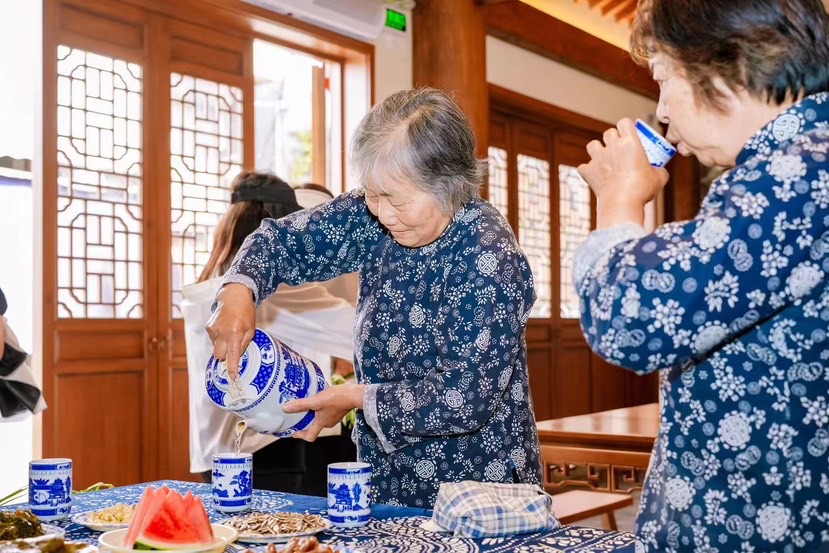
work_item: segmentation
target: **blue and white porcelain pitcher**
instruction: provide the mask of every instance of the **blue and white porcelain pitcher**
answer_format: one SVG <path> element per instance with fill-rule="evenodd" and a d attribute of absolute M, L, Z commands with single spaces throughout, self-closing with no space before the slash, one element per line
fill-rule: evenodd
<path fill-rule="evenodd" d="M 211 356 L 207 367 L 205 384 L 208 395 L 219 407 L 237 415 L 251 428 L 261 433 L 284 437 L 307 428 L 314 419 L 314 411 L 289 414 L 283 412 L 282 405 L 291 400 L 310 397 L 325 389 L 326 383 L 321 369 L 312 361 L 303 357 L 262 330 L 256 329 L 254 337 L 241 357 L 238 378 L 233 382 L 228 377 L 226 363 Z"/>

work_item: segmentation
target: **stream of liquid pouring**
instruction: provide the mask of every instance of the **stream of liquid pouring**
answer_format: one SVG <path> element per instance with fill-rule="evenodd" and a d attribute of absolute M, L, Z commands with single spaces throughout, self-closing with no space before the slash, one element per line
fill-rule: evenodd
<path fill-rule="evenodd" d="M 241 442 L 243 434 L 246 429 L 246 425 L 245 421 L 240 420 L 235 427 L 235 435 L 234 450 L 236 455 L 240 454 L 241 450 Z"/>

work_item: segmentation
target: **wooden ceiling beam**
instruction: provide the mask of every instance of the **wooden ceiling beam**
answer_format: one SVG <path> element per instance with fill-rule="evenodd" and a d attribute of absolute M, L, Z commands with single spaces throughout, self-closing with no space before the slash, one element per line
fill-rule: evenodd
<path fill-rule="evenodd" d="M 606 15 L 616 9 L 622 7 L 624 7 L 629 4 L 629 0 L 608 0 L 601 8 L 602 15 Z"/>
<path fill-rule="evenodd" d="M 631 2 L 631 3 L 619 11 L 615 14 L 615 18 L 617 22 L 624 23 L 630 25 L 635 15 L 637 7 L 637 2 Z"/>
<path fill-rule="evenodd" d="M 655 100 L 658 98 L 658 89 L 647 71 L 634 63 L 627 52 L 528 5 L 518 0 L 484 5 L 487 33 L 505 41 Z"/>

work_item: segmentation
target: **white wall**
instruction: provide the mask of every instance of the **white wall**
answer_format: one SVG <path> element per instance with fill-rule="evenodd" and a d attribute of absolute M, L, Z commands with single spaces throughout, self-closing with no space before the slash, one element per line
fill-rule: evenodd
<path fill-rule="evenodd" d="M 42 0 L 4 0 L 0 22 L 0 67 L 4 76 L 14 75 L 16 78 L 0 78 L 0 120 L 4 122 L 0 135 L 0 156 L 8 155 L 20 158 L 39 159 L 40 151 L 34 145 L 40 143 L 41 118 L 35 107 L 40 105 L 41 74 Z M 32 165 L 36 182 L 33 187 L 3 186 L 0 192 L 0 260 L 15 260 L 14 264 L 4 262 L 0 268 L 0 281 L 10 305 L 7 318 L 26 351 L 31 352 L 35 379 L 41 380 L 41 335 L 32 331 L 41 327 L 42 297 L 41 282 L 42 237 L 39 210 L 35 216 L 34 205 L 41 205 L 40 170 L 36 163 Z M 0 497 L 28 483 L 28 460 L 41 457 L 42 415 L 19 422 L 0 424 Z"/>
<path fill-rule="evenodd" d="M 0 266 L 0 284 L 10 306 L 6 314 L 7 323 L 16 334 L 23 349 L 32 353 L 33 305 L 33 281 L 32 277 L 33 253 L 31 234 L 32 210 L 32 188 L 28 186 L 0 185 L 0 259 L 5 260 Z M 30 416 L 24 419 L 12 422 L 0 422 L 0 442 L 3 452 L 0 456 L 0 498 L 28 483 L 28 462 L 32 459 L 33 443 L 33 420 Z"/>
<path fill-rule="evenodd" d="M 657 103 L 653 100 L 490 36 L 487 36 L 487 82 L 494 84 L 558 107 L 613 124 L 623 117 L 639 117 L 647 120 L 655 111 Z M 411 16 L 408 12 L 409 29 L 404 33 L 387 28 L 375 42 L 375 101 L 381 101 L 394 91 L 412 87 L 412 49 Z"/>
<path fill-rule="evenodd" d="M 380 102 L 394 92 L 412 87 L 412 19 L 410 11 L 398 10 L 407 15 L 407 30 L 403 32 L 392 29 L 386 27 L 378 39 L 374 41 L 375 51 L 374 69 L 375 73 L 374 92 L 375 102 Z"/>
<path fill-rule="evenodd" d="M 491 83 L 556 106 L 612 124 L 625 117 L 646 119 L 657 110 L 655 101 L 630 91 L 490 36 L 487 36 L 487 80 Z"/>

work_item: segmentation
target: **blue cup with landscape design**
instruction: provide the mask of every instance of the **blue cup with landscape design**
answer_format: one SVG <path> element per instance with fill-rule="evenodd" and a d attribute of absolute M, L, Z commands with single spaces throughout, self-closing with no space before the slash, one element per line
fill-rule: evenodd
<path fill-rule="evenodd" d="M 221 453 L 213 455 L 212 488 L 212 506 L 216 511 L 225 512 L 240 512 L 250 508 L 252 500 L 252 453 Z"/>
<path fill-rule="evenodd" d="M 371 465 L 363 462 L 341 462 L 328 464 L 328 515 L 333 525 L 341 527 L 359 527 L 367 524 L 371 514 Z"/>
<path fill-rule="evenodd" d="M 29 486 L 28 484 L 30 509 L 41 521 L 50 521 L 66 518 L 70 513 L 72 501 L 72 460 L 67 458 L 50 458 L 30 461 L 29 466 Z"/>

